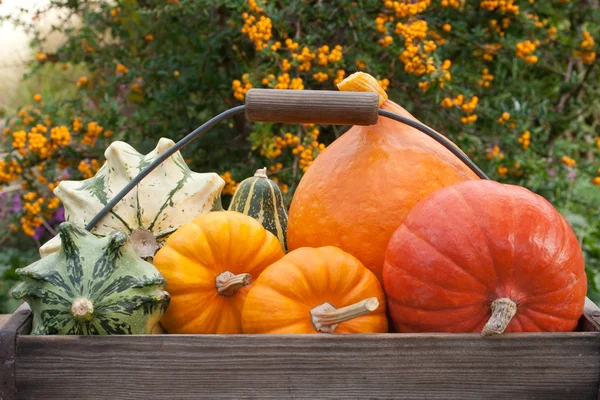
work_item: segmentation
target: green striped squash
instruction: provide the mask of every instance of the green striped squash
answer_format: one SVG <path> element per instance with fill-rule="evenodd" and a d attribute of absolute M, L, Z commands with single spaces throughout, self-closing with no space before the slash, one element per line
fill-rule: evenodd
<path fill-rule="evenodd" d="M 130 236 L 141 257 L 153 257 L 156 251 L 177 228 L 199 216 L 215 210 L 222 210 L 220 194 L 225 182 L 215 173 L 196 173 L 189 169 L 180 152 L 176 152 L 148 175 L 105 216 L 92 230 L 95 235 L 104 236 L 116 230 L 122 230 Z M 81 181 L 62 181 L 53 192 L 64 204 L 66 220 L 83 227 L 127 184 L 144 169 L 175 144 L 171 139 L 161 138 L 154 150 L 144 156 L 127 143 L 119 141 L 112 142 L 105 152 L 106 162 L 92 178 Z M 40 248 L 40 253 L 43 257 L 56 251 L 60 246 L 59 238 L 55 237 Z"/>
<path fill-rule="evenodd" d="M 255 176 L 246 179 L 239 184 L 230 203 L 229 210 L 239 212 L 254 218 L 261 223 L 263 227 L 275 235 L 280 242 L 284 250 L 287 248 L 286 243 L 286 237 L 288 216 L 281 191 L 276 183 L 268 178 L 266 174 L 266 168 L 256 170 Z"/>
<path fill-rule="evenodd" d="M 14 288 L 12 295 L 18 299 L 25 299 L 29 304 L 33 313 L 32 335 L 50 335 L 54 334 L 77 335 L 147 334 L 160 331 L 159 321 L 170 301 L 170 296 L 164 289 L 167 281 L 154 266 L 139 257 L 123 231 L 117 231 L 100 238 L 66 221 L 58 227 L 62 244 L 59 250 L 26 267 L 16 270 L 22 281 Z"/>

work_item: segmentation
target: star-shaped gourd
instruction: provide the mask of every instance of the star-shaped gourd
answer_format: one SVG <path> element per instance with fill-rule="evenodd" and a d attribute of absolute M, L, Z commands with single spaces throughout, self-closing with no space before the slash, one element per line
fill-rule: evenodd
<path fill-rule="evenodd" d="M 161 247 L 170 234 L 186 223 L 198 216 L 216 210 L 222 210 L 220 195 L 224 185 L 223 179 L 216 173 L 197 173 L 190 170 L 179 152 L 176 152 L 148 175 L 127 195 L 90 231 L 98 236 L 105 236 L 116 230 L 122 230 L 128 234 L 141 257 L 153 257 L 157 249 Z M 64 204 L 66 220 L 80 227 L 86 226 L 99 211 L 126 185 L 147 166 L 175 144 L 171 139 L 161 138 L 155 149 L 146 155 L 141 154 L 128 144 L 120 141 L 113 142 L 105 152 L 106 162 L 92 178 L 81 181 L 62 181 L 53 192 Z M 60 237 L 56 236 L 39 249 L 42 257 L 57 251 L 60 246 Z"/>
<path fill-rule="evenodd" d="M 29 304 L 33 313 L 32 335 L 62 334 L 68 335 L 143 334 L 160 332 L 158 322 L 169 304 L 170 296 L 164 289 L 167 281 L 152 264 L 140 258 L 123 231 L 114 231 L 105 237 L 99 238 L 67 221 L 58 226 L 62 244 L 57 251 L 26 267 L 16 270 L 22 281 L 16 286 L 12 294 L 16 299 L 25 299 Z"/>

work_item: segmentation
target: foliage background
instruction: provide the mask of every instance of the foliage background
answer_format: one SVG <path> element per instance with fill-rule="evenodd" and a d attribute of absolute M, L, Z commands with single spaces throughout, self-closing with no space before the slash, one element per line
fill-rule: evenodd
<path fill-rule="evenodd" d="M 369 0 L 328 2 L 320 0 L 273 1 L 247 0 L 52 0 L 42 9 L 22 9 L 1 21 L 18 25 L 30 32 L 36 57 L 29 65 L 20 88 L 22 101 L 0 111 L 9 121 L 1 140 L 0 184 L 4 185 L 0 261 L 3 294 L 12 283 L 14 267 L 33 261 L 37 247 L 52 236 L 54 226 L 61 220 L 61 207 L 50 191 L 60 180 L 89 178 L 102 164 L 104 150 L 112 140 L 125 140 L 142 152 L 148 152 L 162 135 L 178 140 L 212 116 L 242 102 L 249 87 L 272 87 L 280 89 L 331 89 L 347 75 L 360 69 L 376 76 L 392 98 L 424 122 L 450 137 L 494 179 L 525 186 L 547 198 L 569 219 L 585 250 L 591 299 L 600 302 L 600 191 L 599 74 L 595 59 L 600 16 L 599 1 L 537 0 L 466 1 L 462 0 Z M 256 169 L 266 165 L 289 201 L 303 172 L 324 147 L 345 131 L 344 127 L 247 123 L 242 117 L 221 124 L 182 152 L 194 171 L 217 171 L 226 179 L 225 204 L 239 182 Z M 35 22 L 50 11 L 60 17 L 48 28 Z M 48 36 L 59 33 L 66 40 L 50 51 Z"/>

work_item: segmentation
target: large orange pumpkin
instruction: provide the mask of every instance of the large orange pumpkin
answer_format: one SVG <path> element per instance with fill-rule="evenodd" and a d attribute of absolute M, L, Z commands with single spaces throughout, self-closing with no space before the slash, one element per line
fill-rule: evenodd
<path fill-rule="evenodd" d="M 413 128 L 381 116 L 376 124 L 371 126 L 353 126 L 316 158 L 299 183 L 290 207 L 288 227 L 288 248 L 317 247 L 328 245 L 339 247 L 355 256 L 380 279 L 386 245 L 395 229 L 401 224 L 406 215 L 413 206 L 434 190 L 477 177 L 462 162 L 441 145 L 429 137 Z M 371 91 L 379 93 L 381 108 L 415 119 L 406 110 L 390 100 L 374 78 L 364 73 L 357 73 L 350 76 L 338 86 L 343 91 Z"/>
<path fill-rule="evenodd" d="M 415 206 L 392 237 L 388 245 L 383 272 L 384 282 L 391 317 L 398 332 L 481 332 L 486 335 L 507 332 L 574 331 L 583 310 L 587 287 L 583 256 L 577 238 L 567 222 L 548 201 L 524 188 L 490 181 L 471 181 L 437 191 Z"/>
<path fill-rule="evenodd" d="M 245 298 L 252 283 L 266 267 L 283 257 L 284 252 L 277 238 L 271 233 L 265 230 L 259 222 L 248 216 L 232 211 L 224 211 L 205 214 L 182 226 L 170 236 L 163 248 L 155 255 L 154 264 L 167 280 L 167 285 L 171 298 L 171 302 L 161 321 L 168 333 L 241 333 L 241 313 Z"/>
<path fill-rule="evenodd" d="M 325 333 L 376 333 L 387 332 L 388 323 L 385 311 L 385 296 L 377 278 L 354 257 L 338 248 L 328 246 L 320 248 L 302 248 L 291 252 L 277 262 L 265 269 L 248 294 L 244 305 L 242 319 L 244 333 L 271 333 L 275 334 L 300 333 L 308 334 Z"/>

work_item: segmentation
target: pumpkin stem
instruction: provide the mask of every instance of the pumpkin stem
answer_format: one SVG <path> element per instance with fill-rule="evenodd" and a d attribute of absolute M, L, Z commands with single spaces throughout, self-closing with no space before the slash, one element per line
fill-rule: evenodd
<path fill-rule="evenodd" d="M 268 177 L 266 172 L 267 170 L 266 166 L 265 168 L 259 169 L 255 172 L 254 177 L 266 178 Z"/>
<path fill-rule="evenodd" d="M 314 308 L 310 312 L 313 326 L 318 332 L 327 333 L 333 333 L 338 324 L 358 317 L 364 315 L 377 309 L 379 305 L 379 301 L 376 297 L 372 297 L 357 303 L 337 309 L 333 306 L 326 302 Z"/>
<path fill-rule="evenodd" d="M 89 299 L 83 298 L 78 298 L 72 303 L 71 312 L 75 318 L 81 321 L 87 321 L 91 320 L 94 312 L 94 308 L 92 303 Z"/>
<path fill-rule="evenodd" d="M 337 85 L 340 91 L 369 92 L 373 92 L 379 94 L 379 101 L 378 106 L 381 106 L 388 98 L 388 96 L 384 89 L 380 86 L 377 80 L 372 76 L 366 73 L 360 72 L 356 72 L 350 75 Z"/>
<path fill-rule="evenodd" d="M 246 273 L 236 275 L 228 271 L 226 271 L 217 276 L 216 281 L 216 288 L 219 295 L 227 296 L 231 296 L 235 295 L 240 288 L 244 286 L 248 285 L 252 283 L 252 278 L 250 274 Z"/>
<path fill-rule="evenodd" d="M 481 336 L 489 336 L 503 333 L 516 313 L 517 311 L 517 304 L 509 298 L 498 298 L 491 303 L 491 307 L 492 315 L 484 327 L 481 332 Z"/>

